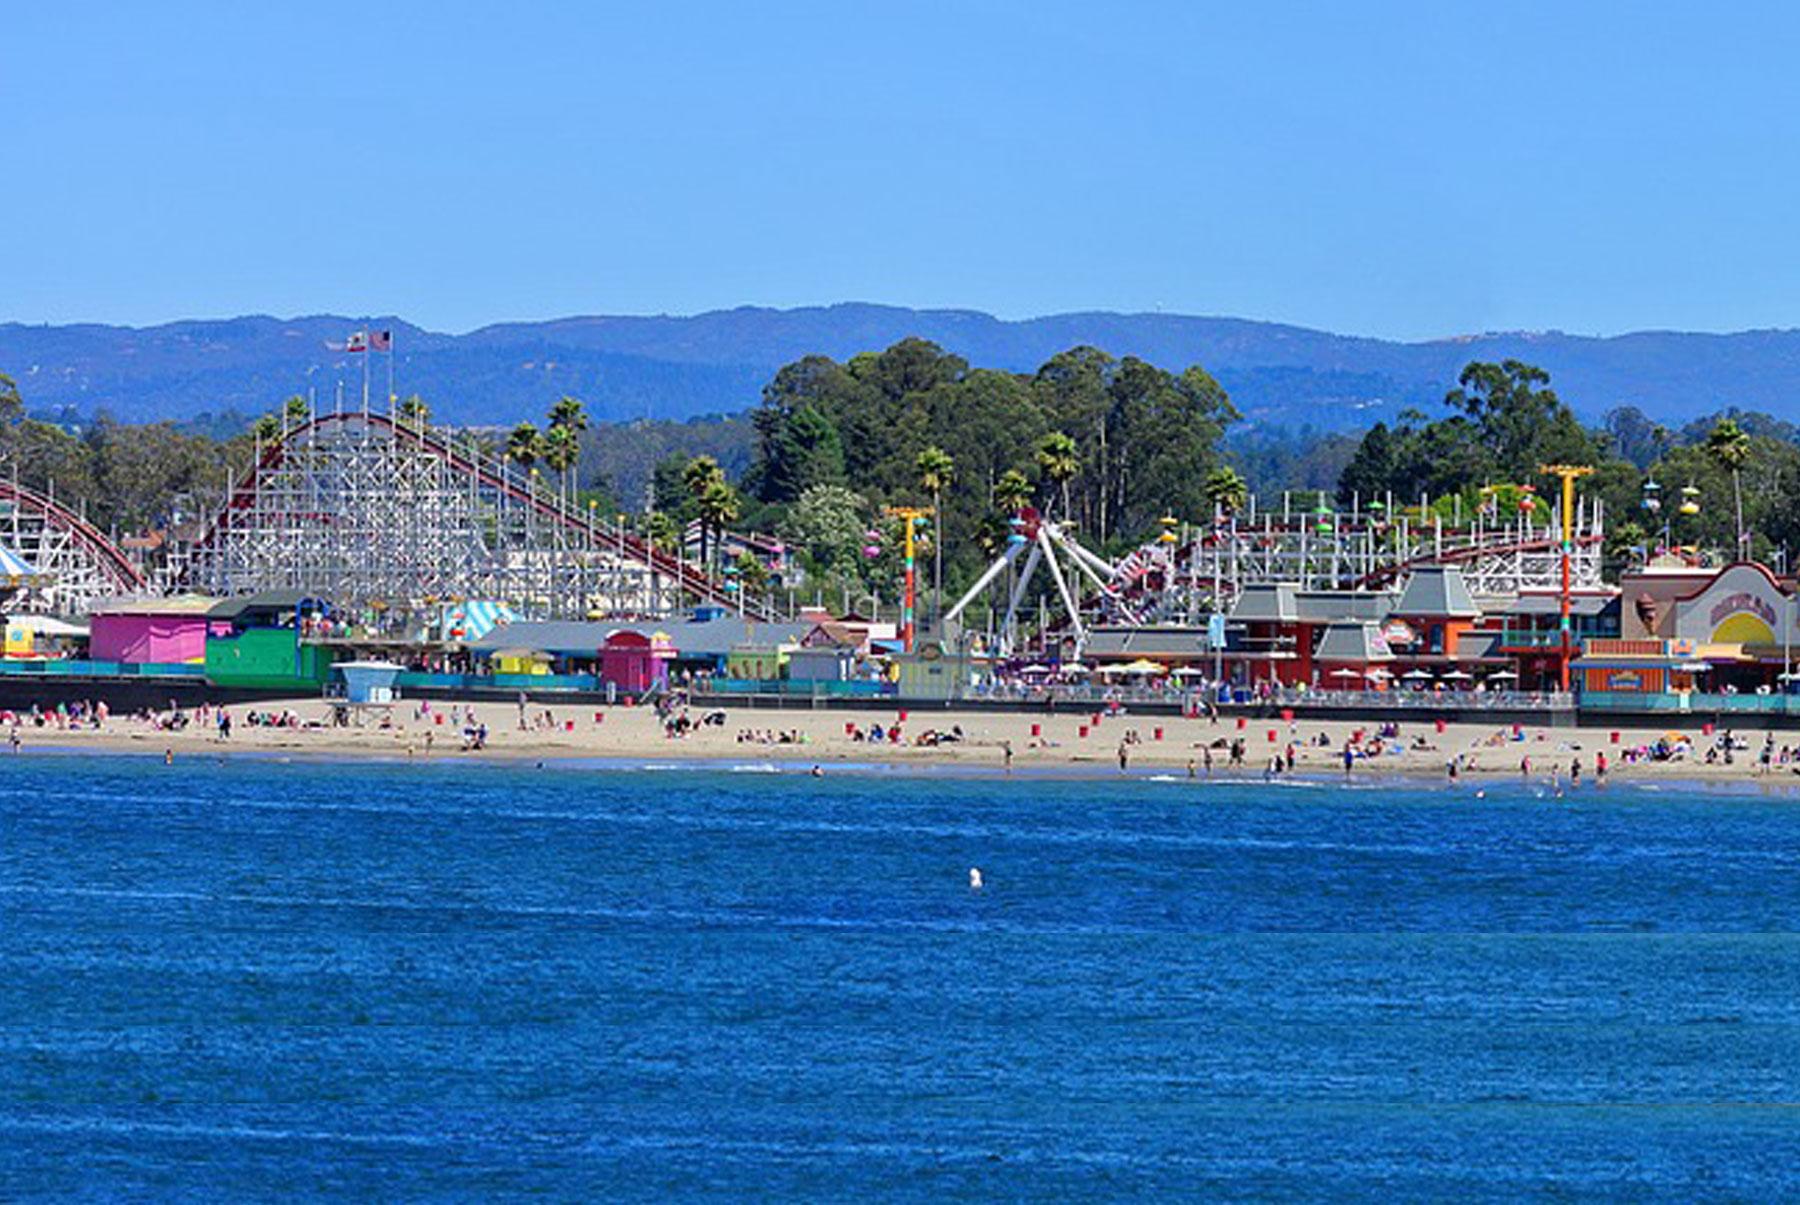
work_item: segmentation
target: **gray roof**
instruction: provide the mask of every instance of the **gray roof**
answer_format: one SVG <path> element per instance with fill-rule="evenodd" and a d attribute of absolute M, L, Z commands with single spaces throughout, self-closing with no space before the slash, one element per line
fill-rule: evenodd
<path fill-rule="evenodd" d="M 1299 618 L 1296 596 L 1297 587 L 1290 583 L 1265 583 L 1247 584 L 1232 609 L 1230 619 L 1239 622 L 1297 622 Z"/>
<path fill-rule="evenodd" d="M 1476 659 L 1498 656 L 1498 649 L 1501 633 L 1476 629 L 1462 633 L 1457 642 L 1457 660 Z"/>
<path fill-rule="evenodd" d="M 283 588 L 264 591 L 253 594 L 228 598 L 218 603 L 208 611 L 208 618 L 219 620 L 235 620 L 247 612 L 258 611 L 277 611 L 290 613 L 305 603 L 321 601 L 316 594 L 296 589 Z"/>
<path fill-rule="evenodd" d="M 1319 661 L 1362 663 L 1393 660 L 1392 656 L 1376 622 L 1334 622 L 1327 626 L 1314 655 Z"/>
<path fill-rule="evenodd" d="M 1140 657 L 1196 657 L 1209 652 L 1206 628 L 1168 627 L 1107 627 L 1091 629 L 1085 649 L 1086 655 L 1097 659 L 1104 658 L 1134 659 Z"/>
<path fill-rule="evenodd" d="M 1561 601 L 1559 595 L 1528 594 L 1519 596 L 1505 611 L 1510 615 L 1560 615 Z M 1571 594 L 1571 614 L 1579 616 L 1598 616 L 1619 603 L 1618 595 L 1604 596 L 1589 594 Z"/>
<path fill-rule="evenodd" d="M 1393 610 L 1396 595 L 1386 592 L 1328 590 L 1298 592 L 1296 596 L 1298 616 L 1302 621 L 1318 623 L 1345 620 L 1383 620 Z"/>
<path fill-rule="evenodd" d="M 679 656 L 722 656 L 744 645 L 768 646 L 796 642 L 815 626 L 809 623 L 756 623 L 731 614 L 702 622 L 688 620 L 615 622 L 597 621 L 519 621 L 497 626 L 469 645 L 473 649 L 488 652 L 501 649 L 528 648 L 560 655 L 594 656 L 610 633 L 625 630 L 648 636 L 658 632 L 667 634 Z"/>
<path fill-rule="evenodd" d="M 1413 570 L 1393 611 L 1399 615 L 1438 618 L 1476 618 L 1482 613 L 1474 600 L 1460 569 L 1453 566 L 1425 565 Z"/>

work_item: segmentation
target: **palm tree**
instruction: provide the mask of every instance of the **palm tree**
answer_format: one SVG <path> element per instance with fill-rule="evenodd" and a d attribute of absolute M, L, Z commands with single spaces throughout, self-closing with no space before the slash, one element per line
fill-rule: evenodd
<path fill-rule="evenodd" d="M 1072 517 L 1069 484 L 1080 468 L 1077 446 L 1073 438 L 1062 431 L 1048 432 L 1040 442 L 1036 455 L 1037 463 L 1044 477 L 1059 486 L 1064 506 L 1063 516 L 1065 520 Z"/>
<path fill-rule="evenodd" d="M 285 400 L 283 410 L 284 417 L 287 424 L 298 425 L 305 423 L 310 417 L 311 408 L 306 398 L 297 394 L 289 397 Z"/>
<path fill-rule="evenodd" d="M 1706 455 L 1719 467 L 1730 472 L 1734 491 L 1736 531 L 1736 557 L 1742 559 L 1745 555 L 1746 534 L 1744 528 L 1741 489 L 1741 472 L 1751 457 L 1751 438 L 1733 418 L 1721 418 L 1708 433 L 1705 443 Z"/>
<path fill-rule="evenodd" d="M 674 518 L 665 512 L 653 511 L 646 518 L 646 534 L 652 545 L 666 552 L 674 552 L 680 540 L 680 528 Z"/>
<path fill-rule="evenodd" d="M 994 503 L 1000 509 L 1010 514 L 1016 513 L 1029 504 L 1033 493 L 1031 483 L 1023 473 L 1016 469 L 1009 469 L 1002 474 L 995 484 L 993 494 Z"/>
<path fill-rule="evenodd" d="M 723 485 L 725 481 L 723 470 L 712 456 L 703 454 L 695 457 L 688 462 L 682 473 L 683 484 L 691 497 L 698 503 L 702 501 L 709 490 L 716 485 Z M 707 563 L 708 545 L 708 525 L 703 515 L 701 525 L 701 546 L 700 553 L 702 564 Z"/>
<path fill-rule="evenodd" d="M 953 458 L 939 446 L 930 445 L 918 454 L 915 464 L 920 486 L 931 495 L 934 526 L 932 544 L 934 563 L 933 590 L 933 616 L 934 621 L 942 614 L 942 535 L 945 529 L 945 519 L 942 506 L 942 493 L 954 481 L 955 467 Z"/>
<path fill-rule="evenodd" d="M 549 412 L 549 418 L 552 428 L 563 427 L 571 428 L 578 434 L 588 429 L 589 423 L 585 410 L 585 403 L 572 396 L 566 395 L 553 404 Z"/>
<path fill-rule="evenodd" d="M 559 474 L 558 489 L 559 503 L 569 492 L 570 472 L 578 462 L 580 454 L 579 436 L 572 427 L 554 424 L 543 438 L 543 457 L 547 466 Z"/>
<path fill-rule="evenodd" d="M 714 533 L 713 546 L 716 561 L 716 549 L 726 528 L 739 517 L 739 502 L 735 490 L 721 477 L 707 485 L 698 500 L 703 542 L 709 528 Z"/>
<path fill-rule="evenodd" d="M 544 450 L 543 439 L 534 423 L 521 422 L 512 431 L 507 440 L 506 456 L 527 472 L 541 457 Z"/>
<path fill-rule="evenodd" d="M 417 394 L 411 394 L 398 405 L 397 415 L 400 421 L 422 430 L 428 425 L 430 417 L 430 406 Z"/>
<path fill-rule="evenodd" d="M 1209 472 L 1202 486 L 1203 495 L 1217 510 L 1226 514 L 1234 514 L 1243 507 L 1247 499 L 1247 485 L 1241 476 L 1231 466 L 1221 466 Z"/>

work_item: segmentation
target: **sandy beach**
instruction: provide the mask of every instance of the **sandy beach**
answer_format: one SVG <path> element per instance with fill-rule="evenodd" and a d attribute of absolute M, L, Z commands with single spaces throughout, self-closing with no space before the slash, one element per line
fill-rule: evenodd
<path fill-rule="evenodd" d="M 671 738 L 651 708 L 531 704 L 524 716 L 511 704 L 433 704 L 426 715 L 412 701 L 395 706 L 389 727 L 370 715 L 361 726 L 328 727 L 329 708 L 316 698 L 229 707 L 233 731 L 221 740 L 214 717 L 169 731 L 138 718 L 113 716 L 100 728 L 22 724 L 18 752 L 88 750 L 180 757 L 240 753 L 491 761 L 597 759 L 636 761 L 798 762 L 826 766 L 848 763 L 994 771 L 1011 767 L 1024 772 L 1118 773 L 1123 749 L 1126 769 L 1204 773 L 1209 752 L 1214 773 L 1260 773 L 1293 745 L 1295 774 L 1343 775 L 1343 744 L 1360 732 L 1367 748 L 1382 722 L 1249 719 L 1241 730 L 1236 719 L 1109 716 L 1094 727 L 1089 716 L 974 712 L 913 713 L 900 725 L 902 741 L 856 739 L 846 729 L 893 725 L 899 712 L 724 710 L 724 720 Z M 1573 761 L 1590 781 L 1600 752 L 1606 754 L 1610 780 L 1685 780 L 1800 784 L 1800 757 L 1784 766 L 1778 755 L 1784 743 L 1800 748 L 1800 738 L 1776 734 L 1776 760 L 1766 777 L 1758 764 L 1764 736 L 1760 731 L 1738 734 L 1750 747 L 1709 766 L 1699 724 L 1620 730 L 1616 745 L 1609 729 L 1523 728 L 1520 740 L 1509 725 L 1447 724 L 1401 723 L 1397 737 L 1380 741 L 1380 752 L 1357 759 L 1351 774 L 1446 778 L 1454 758 L 1460 776 L 1523 775 L 1567 778 Z M 1678 733 L 1690 737 L 1693 753 L 1674 761 L 1627 760 L 1627 751 Z M 287 710 L 300 717 L 300 728 L 250 724 L 251 712 L 278 715 Z M 486 748 L 468 748 L 463 729 L 485 724 Z M 918 744 L 921 735 L 961 730 L 961 740 Z M 1233 741 L 1243 742 L 1243 762 L 1230 765 Z M 687 713 L 697 721 L 710 709 L 696 706 Z"/>

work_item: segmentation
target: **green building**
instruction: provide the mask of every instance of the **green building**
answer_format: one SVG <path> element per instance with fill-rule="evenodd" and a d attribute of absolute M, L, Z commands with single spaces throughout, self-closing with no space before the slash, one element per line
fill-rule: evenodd
<path fill-rule="evenodd" d="M 214 629 L 206 641 L 205 676 L 211 684 L 222 687 L 293 690 L 297 695 L 322 693 L 337 651 L 301 640 L 306 623 L 323 611 L 323 605 L 297 591 L 271 591 L 260 594 L 226 600 L 207 612 Z M 221 631 L 229 623 L 229 633 Z"/>

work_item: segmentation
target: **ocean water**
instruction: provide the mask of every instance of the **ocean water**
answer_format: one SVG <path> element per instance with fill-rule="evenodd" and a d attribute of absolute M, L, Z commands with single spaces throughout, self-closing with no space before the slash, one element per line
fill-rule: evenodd
<path fill-rule="evenodd" d="M 562 1199 L 1234 1196 L 1331 1198 L 1770 1197 L 1794 1194 L 1800 1146 L 1800 797 L 1615 786 L 1559 800 L 1514 782 L 1457 791 L 1434 785 L 1011 779 L 437 764 L 433 766 L 26 756 L 0 762 L 0 1198 Z"/>

